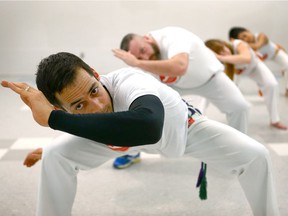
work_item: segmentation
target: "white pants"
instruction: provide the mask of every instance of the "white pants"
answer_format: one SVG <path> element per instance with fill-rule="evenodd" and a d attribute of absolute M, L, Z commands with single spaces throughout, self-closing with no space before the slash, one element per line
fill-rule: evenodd
<path fill-rule="evenodd" d="M 260 62 L 259 62 L 254 70 L 248 75 L 250 78 L 256 82 L 259 88 L 263 93 L 264 100 L 270 117 L 271 123 L 276 123 L 280 121 L 279 113 L 278 110 L 279 92 L 279 88 L 278 83 L 275 77 L 270 70 L 264 63 Z"/>
<path fill-rule="evenodd" d="M 216 106 L 221 112 L 226 114 L 227 121 L 230 126 L 246 134 L 248 129 L 248 117 L 250 105 L 245 99 L 240 91 L 233 81 L 232 82 L 224 72 L 216 73 L 215 76 L 202 86 L 196 88 L 188 89 L 183 89 L 173 88 L 178 91 L 182 95 L 188 95 L 192 94 L 199 95 L 205 98 L 210 102 Z"/>
<path fill-rule="evenodd" d="M 277 216 L 279 215 L 273 183 L 271 165 L 269 154 L 264 146 L 240 132 L 226 125 L 210 120 L 204 119 L 198 120 L 189 128 L 187 146 L 185 154 L 199 159 L 205 162 L 211 167 L 215 167 L 225 174 L 237 176 L 253 212 L 255 216 Z M 71 211 L 75 196 L 77 184 L 77 174 L 79 170 L 83 170 L 95 168 L 110 159 L 122 155 L 105 146 L 88 140 L 67 134 L 60 137 L 51 145 L 45 148 L 43 152 L 39 198 L 37 208 L 37 216 L 67 216 L 71 215 Z M 130 152 L 124 152 L 129 154 Z"/>
<path fill-rule="evenodd" d="M 229 175 L 236 175 L 251 207 L 254 216 L 279 216 L 279 212 L 272 174 L 272 168 L 271 161 L 268 150 L 264 146 L 248 136 L 238 131 L 233 128 L 215 121 L 210 120 L 208 121 L 201 121 L 195 125 L 193 125 L 189 128 L 187 148 L 185 153 L 202 161 L 207 163 L 208 167 L 212 167 L 218 169 L 221 173 Z"/>
<path fill-rule="evenodd" d="M 270 60 L 274 62 L 282 68 L 280 69 L 284 71 L 285 83 L 286 89 L 288 89 L 288 57 L 287 52 L 286 54 L 283 50 L 279 50 L 275 57 L 272 59 Z"/>

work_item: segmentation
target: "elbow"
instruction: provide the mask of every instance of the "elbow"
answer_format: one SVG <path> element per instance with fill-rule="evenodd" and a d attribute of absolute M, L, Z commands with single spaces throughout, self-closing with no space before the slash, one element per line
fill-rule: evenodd
<path fill-rule="evenodd" d="M 175 71 L 178 71 L 178 76 L 182 76 L 185 75 L 186 71 L 187 71 L 188 65 L 186 64 L 182 64 L 178 65 L 178 66 Z"/>
<path fill-rule="evenodd" d="M 151 138 L 151 143 L 155 144 L 155 143 L 159 142 L 162 136 L 162 130 L 163 129 L 159 130 L 158 131 L 153 133 L 153 136 L 149 137 Z"/>
<path fill-rule="evenodd" d="M 163 125 L 163 121 L 156 121 L 152 123 L 150 121 L 149 125 L 146 126 L 145 135 L 147 143 L 154 144 L 160 141 L 161 137 L 162 137 Z"/>
<path fill-rule="evenodd" d="M 241 61 L 242 63 L 240 64 L 250 64 L 252 62 L 252 58 L 251 55 L 246 55 L 248 56 L 243 56 Z"/>
<path fill-rule="evenodd" d="M 246 58 L 245 61 L 246 64 L 250 64 L 252 60 L 250 56 L 249 58 Z"/>
<path fill-rule="evenodd" d="M 186 53 L 182 53 L 177 55 L 170 60 L 172 64 L 170 64 L 171 66 L 172 73 L 173 73 L 177 76 L 181 76 L 185 74 L 187 70 L 189 62 L 189 55 Z"/>
<path fill-rule="evenodd" d="M 148 131 L 146 138 L 147 138 L 146 142 L 148 143 L 146 144 L 155 144 L 160 141 L 160 140 L 162 136 L 162 130 L 154 131 L 156 130 L 148 130 L 147 133 Z"/>
<path fill-rule="evenodd" d="M 187 65 L 186 67 L 182 66 L 179 71 L 179 72 L 181 76 L 185 74 L 187 70 Z"/>

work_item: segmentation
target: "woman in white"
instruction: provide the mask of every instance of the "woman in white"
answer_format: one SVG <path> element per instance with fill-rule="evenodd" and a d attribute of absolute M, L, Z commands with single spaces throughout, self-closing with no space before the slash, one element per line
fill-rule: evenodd
<path fill-rule="evenodd" d="M 271 126 L 280 129 L 287 130 L 287 126 L 280 122 L 280 119 L 278 111 L 278 105 L 279 89 L 277 81 L 272 73 L 269 69 L 257 56 L 255 52 L 251 49 L 247 43 L 241 40 L 231 39 L 231 43 L 226 42 L 221 40 L 216 40 L 214 39 L 206 41 L 206 45 L 215 52 L 216 57 L 223 63 L 230 66 L 230 73 L 232 69 L 237 75 L 243 76 L 247 76 L 256 82 L 259 88 L 263 93 L 263 95 L 269 114 L 271 122 Z M 231 67 L 232 64 L 235 67 Z"/>

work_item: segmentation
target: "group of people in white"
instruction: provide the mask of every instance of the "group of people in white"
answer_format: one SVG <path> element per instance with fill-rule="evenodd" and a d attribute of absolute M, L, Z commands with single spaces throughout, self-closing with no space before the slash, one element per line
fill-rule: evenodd
<path fill-rule="evenodd" d="M 166 157 L 180 157 L 184 155 L 196 158 L 228 175 L 236 175 L 255 216 L 280 216 L 273 177 L 272 165 L 269 152 L 263 145 L 247 135 L 250 104 L 246 100 L 234 81 L 235 76 L 247 76 L 256 82 L 267 107 L 270 118 L 270 125 L 275 128 L 287 131 L 287 126 L 281 121 L 278 109 L 279 85 L 274 75 L 264 63 L 268 59 L 277 62 L 283 69 L 286 78 L 285 95 L 288 96 L 287 74 L 288 70 L 288 56 L 281 46 L 275 44 L 264 34 L 253 34 L 244 28 L 236 27 L 229 31 L 229 41 L 214 39 L 204 41 L 194 34 L 183 28 L 171 26 L 154 30 L 143 36 L 132 33 L 125 35 L 119 47 L 112 50 L 115 56 L 123 61 L 129 66 L 104 75 L 99 75 L 80 58 L 70 53 L 63 52 L 50 55 L 40 62 L 36 75 L 37 90 L 25 83 L 2 81 L 2 86 L 10 89 L 20 95 L 22 100 L 31 108 L 35 120 L 38 124 L 66 132 L 45 149 L 39 148 L 29 153 L 24 162 L 27 167 L 31 167 L 42 159 L 41 180 L 36 215 L 41 216 L 70 216 L 77 188 L 77 175 L 80 170 L 96 168 L 107 161 L 114 158 L 114 168 L 124 168 L 140 160 L 140 152 L 160 154 Z M 197 104 L 190 104 L 181 98 L 186 95 L 198 95 L 213 104 L 226 115 L 228 125 L 214 121 L 203 115 L 204 109 L 197 109 Z"/>

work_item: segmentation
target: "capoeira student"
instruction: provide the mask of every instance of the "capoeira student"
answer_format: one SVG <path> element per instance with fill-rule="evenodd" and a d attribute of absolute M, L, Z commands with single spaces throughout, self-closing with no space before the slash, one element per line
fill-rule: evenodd
<path fill-rule="evenodd" d="M 230 126 L 208 119 L 199 113 L 196 108 L 186 103 L 176 91 L 160 82 L 149 74 L 131 67 L 117 70 L 99 78 L 88 65 L 75 55 L 68 53 L 58 53 L 49 56 L 40 62 L 36 76 L 38 90 L 24 83 L 17 83 L 5 81 L 1 82 L 2 86 L 9 88 L 20 95 L 22 100 L 29 106 L 36 122 L 40 125 L 67 132 L 56 139 L 54 143 L 41 150 L 36 150 L 28 155 L 25 161 L 26 166 L 32 166 L 38 159 L 42 158 L 42 163 L 40 189 L 36 216 L 67 216 L 71 215 L 77 184 L 77 173 L 81 170 L 85 170 L 95 168 L 113 158 L 127 153 L 144 152 L 160 154 L 167 157 L 180 157 L 184 155 L 198 158 L 223 173 L 236 176 L 247 198 L 254 216 L 278 216 L 279 212 L 274 187 L 271 161 L 268 150 L 260 143 Z"/>
<path fill-rule="evenodd" d="M 285 96 L 288 97 L 288 55 L 285 50 L 284 47 L 279 44 L 277 44 L 270 40 L 267 35 L 262 32 L 263 33 L 253 33 L 250 31 L 242 27 L 234 27 L 229 30 L 229 38 L 238 39 L 240 39 L 246 42 L 250 45 L 252 49 L 260 53 L 261 57 L 264 62 L 270 61 L 281 67 L 285 80 Z"/>
<path fill-rule="evenodd" d="M 231 70 L 235 71 L 236 74 L 240 76 L 247 76 L 254 81 L 255 81 L 259 88 L 263 93 L 264 100 L 270 117 L 270 123 L 272 127 L 279 129 L 287 130 L 287 126 L 281 123 L 278 109 L 279 89 L 278 83 L 276 79 L 270 70 L 256 55 L 254 51 L 247 43 L 241 40 L 231 39 L 231 43 L 221 40 L 216 39 L 212 39 L 205 42 L 206 46 L 213 50 L 218 58 L 221 62 L 234 65 L 235 68 L 230 67 Z"/>

